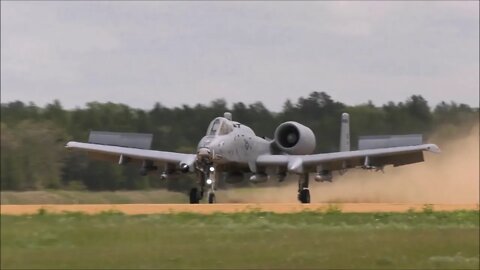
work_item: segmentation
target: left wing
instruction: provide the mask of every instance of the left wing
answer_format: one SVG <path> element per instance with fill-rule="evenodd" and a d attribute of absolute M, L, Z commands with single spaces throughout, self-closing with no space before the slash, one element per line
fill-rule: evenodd
<path fill-rule="evenodd" d="M 300 173 L 316 172 L 318 166 L 323 170 L 333 171 L 363 166 L 372 168 L 375 167 L 381 167 L 388 165 L 399 166 L 423 161 L 423 151 L 427 151 L 439 153 L 440 149 L 434 144 L 421 144 L 423 145 L 393 147 L 352 151 L 338 152 L 321 154 L 307 155 L 262 155 L 257 158 L 256 162 L 257 168 L 262 168 L 276 166 L 285 167 L 289 172 Z"/>

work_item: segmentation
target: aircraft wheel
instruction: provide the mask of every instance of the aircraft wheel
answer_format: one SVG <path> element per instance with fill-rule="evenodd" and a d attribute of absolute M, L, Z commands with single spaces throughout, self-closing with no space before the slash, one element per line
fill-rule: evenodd
<path fill-rule="evenodd" d="M 208 203 L 211 204 L 216 202 L 215 195 L 215 193 L 211 192 L 209 192 L 208 195 Z"/>
<path fill-rule="evenodd" d="M 190 204 L 198 204 L 200 199 L 199 197 L 199 193 L 197 188 L 192 188 L 190 191 L 189 196 Z"/>
<path fill-rule="evenodd" d="M 299 192 L 298 197 L 299 201 L 304 204 L 309 203 L 310 203 L 310 193 L 308 189 L 303 189 Z"/>

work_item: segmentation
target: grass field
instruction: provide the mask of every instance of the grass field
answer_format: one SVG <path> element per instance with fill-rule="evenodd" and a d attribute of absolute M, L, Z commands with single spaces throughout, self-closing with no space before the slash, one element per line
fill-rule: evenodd
<path fill-rule="evenodd" d="M 400 268 L 433 269 L 479 269 L 479 211 L 435 212 L 428 210 L 418 213 L 341 213 L 333 209 L 324 213 L 308 212 L 292 214 L 277 214 L 261 212 L 205 215 L 185 213 L 173 214 L 128 216 L 117 213 L 104 213 L 96 215 L 87 215 L 79 213 L 57 214 L 41 213 L 28 216 L 1 216 L 1 269 L 28 268 L 68 269 L 103 268 L 113 269 L 126 268 L 196 268 L 219 269 L 232 268 L 316 269 L 329 268 L 396 269 Z"/>
<path fill-rule="evenodd" d="M 118 204 L 141 203 L 188 203 L 188 198 L 186 193 L 172 192 L 166 190 L 134 191 L 103 191 L 99 192 L 85 191 L 53 190 L 43 190 L 41 191 L 25 191 L 21 192 L 13 191 L 4 191 L 0 192 L 0 201 L 2 205 L 13 204 Z"/>

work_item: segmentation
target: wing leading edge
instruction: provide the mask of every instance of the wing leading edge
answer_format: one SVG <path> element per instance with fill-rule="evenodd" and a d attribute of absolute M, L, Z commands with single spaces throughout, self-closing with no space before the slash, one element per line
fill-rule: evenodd
<path fill-rule="evenodd" d="M 114 161 L 118 160 L 120 164 L 122 160 L 130 160 L 142 162 L 148 160 L 156 163 L 157 164 L 169 164 L 176 167 L 183 163 L 188 165 L 192 168 L 195 161 L 196 155 L 152 150 L 133 148 L 117 146 L 86 143 L 71 141 L 66 144 L 66 148 L 85 151 L 92 155 L 94 158 L 110 160 Z"/>
<path fill-rule="evenodd" d="M 421 145 L 395 147 L 372 149 L 320 154 L 306 155 L 262 155 L 257 158 L 256 163 L 259 168 L 277 166 L 286 167 L 289 172 L 298 173 L 313 172 L 318 171 L 318 167 L 324 170 L 334 171 L 366 165 L 380 167 L 387 165 L 399 166 L 423 161 L 423 151 L 428 151 L 436 153 L 440 152 L 439 147 L 434 144 L 423 144 Z"/>

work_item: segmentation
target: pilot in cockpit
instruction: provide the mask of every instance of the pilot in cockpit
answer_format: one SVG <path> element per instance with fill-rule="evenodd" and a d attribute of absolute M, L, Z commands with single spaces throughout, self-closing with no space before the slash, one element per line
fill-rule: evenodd
<path fill-rule="evenodd" d="M 230 122 L 230 121 L 227 120 L 223 118 L 216 118 L 210 125 L 208 130 L 207 132 L 207 136 L 224 135 L 228 134 L 233 131 L 233 128 Z"/>

